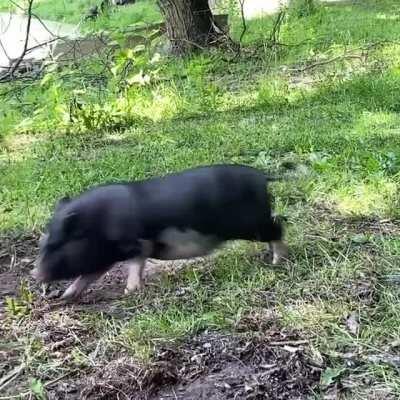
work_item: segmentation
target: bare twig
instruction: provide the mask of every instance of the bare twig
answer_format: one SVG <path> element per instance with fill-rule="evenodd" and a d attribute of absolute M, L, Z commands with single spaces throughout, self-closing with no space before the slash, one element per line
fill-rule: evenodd
<path fill-rule="evenodd" d="M 187 39 L 170 39 L 168 40 L 177 42 L 182 41 L 195 47 L 196 47 L 201 50 L 204 51 L 206 50 L 205 47 L 202 46 L 194 42 Z"/>
<path fill-rule="evenodd" d="M 9 18 L 7 24 L 4 28 L 5 29 L 2 29 L 0 33 L 3 34 L 8 31 L 9 28 L 11 24 L 12 19 L 12 15 L 13 15 L 10 11 L 9 16 Z"/>
<path fill-rule="evenodd" d="M 334 57 L 333 58 L 317 62 L 311 64 L 303 67 L 301 68 L 297 68 L 291 69 L 291 71 L 295 71 L 301 73 L 314 68 L 332 63 L 336 61 L 348 59 L 357 59 L 362 60 L 362 56 L 361 55 L 351 54 L 343 55 L 342 55 Z"/>
<path fill-rule="evenodd" d="M 9 385 L 20 375 L 21 375 L 25 368 L 25 366 L 26 365 L 22 364 L 18 366 L 17 366 L 0 380 L 0 391 L 3 390 Z"/>
<path fill-rule="evenodd" d="M 241 44 L 243 38 L 247 30 L 247 26 L 244 13 L 244 6 L 245 0 L 239 0 L 241 17 L 242 25 L 242 30 L 241 34 L 239 38 L 239 44 Z"/>
<path fill-rule="evenodd" d="M 279 44 L 278 43 L 280 32 L 284 18 L 286 13 L 285 9 L 281 9 L 278 14 L 274 22 L 274 23 L 270 36 L 269 40 L 270 44 L 275 45 Z"/>
<path fill-rule="evenodd" d="M 4 46 L 1 40 L 0 41 L 0 46 L 2 49 L 8 60 L 10 61 L 11 59 L 8 54 L 5 47 Z"/>
<path fill-rule="evenodd" d="M 12 78 L 15 72 L 21 63 L 25 55 L 28 48 L 28 44 L 29 40 L 31 24 L 32 16 L 32 12 L 33 0 L 29 0 L 27 12 L 28 14 L 28 18 L 27 23 L 25 40 L 23 50 L 19 58 L 15 61 L 10 70 L 6 75 L 0 78 L 0 82 L 1 81 L 5 80 L 6 77 L 10 77 Z"/>
<path fill-rule="evenodd" d="M 304 345 L 309 343 L 309 341 L 307 340 L 285 340 L 281 341 L 277 341 L 269 342 L 268 345 L 271 346 L 288 346 L 286 345 L 293 346 Z"/>

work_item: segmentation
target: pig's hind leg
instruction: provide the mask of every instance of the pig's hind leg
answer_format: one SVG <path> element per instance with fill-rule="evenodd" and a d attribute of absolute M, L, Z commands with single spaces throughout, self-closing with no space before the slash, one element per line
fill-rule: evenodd
<path fill-rule="evenodd" d="M 276 265 L 280 264 L 288 259 L 288 248 L 287 244 L 283 241 L 281 240 L 277 240 L 279 241 L 273 241 L 269 242 L 270 251 L 272 254 L 272 265 Z"/>
<path fill-rule="evenodd" d="M 128 273 L 127 284 L 125 291 L 125 295 L 131 293 L 135 291 L 143 289 L 144 284 L 143 281 L 143 273 L 146 261 L 146 258 L 142 257 L 137 257 L 127 262 Z"/>

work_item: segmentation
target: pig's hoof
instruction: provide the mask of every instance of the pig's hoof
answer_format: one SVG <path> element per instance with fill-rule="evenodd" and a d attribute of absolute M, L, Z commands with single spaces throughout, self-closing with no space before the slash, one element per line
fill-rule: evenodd
<path fill-rule="evenodd" d="M 143 290 L 144 286 L 143 284 L 137 284 L 137 285 L 130 287 L 126 287 L 124 291 L 124 294 L 127 295 Z"/>
<path fill-rule="evenodd" d="M 286 262 L 288 261 L 287 255 L 283 256 L 281 255 L 277 255 L 275 253 L 272 259 L 272 265 L 276 266 L 281 265 Z"/>
<path fill-rule="evenodd" d="M 273 254 L 272 261 L 272 265 L 280 265 L 288 261 L 288 249 L 286 245 L 282 245 L 282 247 L 278 250 L 280 251 L 275 251 Z"/>
<path fill-rule="evenodd" d="M 273 260 L 273 256 L 272 252 L 268 251 L 267 251 L 263 254 L 262 255 L 262 262 L 266 263 L 267 264 L 271 264 Z"/>
<path fill-rule="evenodd" d="M 272 260 L 270 260 L 270 263 L 275 266 L 283 263 L 288 260 L 288 247 L 286 243 L 282 241 L 273 241 L 271 242 L 270 243 L 270 253 L 272 253 Z"/>
<path fill-rule="evenodd" d="M 60 300 L 67 302 L 73 302 L 78 300 L 80 296 L 81 293 L 70 291 L 67 289 L 60 298 Z"/>

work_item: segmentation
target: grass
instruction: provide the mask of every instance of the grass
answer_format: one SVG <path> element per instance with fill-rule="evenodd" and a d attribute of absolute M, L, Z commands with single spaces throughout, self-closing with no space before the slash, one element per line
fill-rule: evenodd
<path fill-rule="evenodd" d="M 50 312 L 46 318 L 46 331 L 59 330 L 82 339 L 70 345 L 71 357 L 44 351 L 48 343 L 38 333 L 44 321 L 31 314 L 22 326 L 17 318 L 11 318 L 10 326 L 19 331 L 16 343 L 18 356 L 28 362 L 27 375 L 46 381 L 78 368 L 93 368 L 126 352 L 136 357 L 151 358 L 154 348 L 164 341 L 175 341 L 205 329 L 237 330 L 251 316 L 267 324 L 270 311 L 276 315 L 281 326 L 295 329 L 311 340 L 316 351 L 325 357 L 328 366 L 344 371 L 339 380 L 343 386 L 352 382 L 356 385 L 346 392 L 349 398 L 362 399 L 387 391 L 389 398 L 399 398 L 400 386 L 397 370 L 387 362 L 377 363 L 362 359 L 372 354 L 385 356 L 397 354 L 400 288 L 388 278 L 397 274 L 400 255 L 399 224 L 400 154 L 399 121 L 399 26 L 381 21 L 399 19 L 400 9 L 397 0 L 369 1 L 326 6 L 307 17 L 290 16 L 282 29 L 281 42 L 294 44 L 307 39 L 301 46 L 283 47 L 276 53 L 262 46 L 272 23 L 270 17 L 250 22 L 245 38 L 246 47 L 241 57 L 230 62 L 224 61 L 230 55 L 214 50 L 182 60 L 165 59 L 152 69 L 151 84 L 121 91 L 111 77 L 102 89 L 90 82 L 80 85 L 74 80 L 64 81 L 55 74 L 50 82 L 21 93 L 18 99 L 10 97 L 4 108 L 13 110 L 1 140 L 0 167 L 0 230 L 5 233 L 17 230 L 41 230 L 57 198 L 105 181 L 149 177 L 201 164 L 236 162 L 258 166 L 276 173 L 290 173 L 287 166 L 294 166 L 298 179 L 272 184 L 277 209 L 288 217 L 288 239 L 291 250 L 291 261 L 287 267 L 278 270 L 266 268 L 257 257 L 261 246 L 240 243 L 218 254 L 216 259 L 173 272 L 158 275 L 142 295 L 114 301 L 103 311 L 65 309 Z M 74 89 L 82 90 L 77 96 L 94 120 L 100 115 L 105 118 L 92 128 L 85 127 L 80 116 L 71 122 L 64 122 L 62 111 L 67 109 Z M 349 53 L 361 58 L 343 58 L 299 72 L 302 67 Z M 347 326 L 348 316 L 354 311 L 359 318 L 358 333 L 353 335 Z M 380 46 L 371 47 L 366 58 L 360 47 L 380 41 Z M 345 352 L 359 358 L 352 364 L 341 357 Z M 233 34 L 238 35 L 240 27 L 234 18 Z M 124 311 L 121 315 L 106 311 L 114 307 Z M 31 110 L 44 108 L 33 119 Z M 94 351 L 101 356 L 96 362 L 91 358 Z"/>
<path fill-rule="evenodd" d="M 134 5 L 130 5 L 118 7 L 110 7 L 94 21 L 88 20 L 83 22 L 83 17 L 87 14 L 92 7 L 100 4 L 100 1 L 92 0 L 79 0 L 71 2 L 64 0 L 38 0 L 33 3 L 33 11 L 43 19 L 71 24 L 75 24 L 82 23 L 83 30 L 117 30 L 122 28 L 126 28 L 137 23 L 151 23 L 160 19 L 160 14 L 154 0 L 138 0 Z M 0 0 L 0 10 L 4 11 L 15 10 L 15 6 L 8 0 Z"/>

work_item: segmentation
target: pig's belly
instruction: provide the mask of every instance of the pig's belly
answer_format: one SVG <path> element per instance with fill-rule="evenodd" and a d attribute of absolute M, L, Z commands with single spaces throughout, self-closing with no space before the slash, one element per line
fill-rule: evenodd
<path fill-rule="evenodd" d="M 153 251 L 150 257 L 165 260 L 183 259 L 204 256 L 210 253 L 222 243 L 215 236 L 205 235 L 199 232 L 192 230 L 181 230 L 174 228 L 169 228 L 161 232 L 153 246 Z"/>

